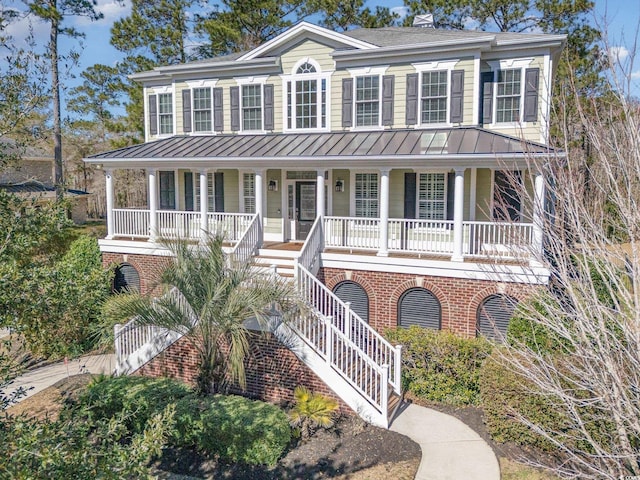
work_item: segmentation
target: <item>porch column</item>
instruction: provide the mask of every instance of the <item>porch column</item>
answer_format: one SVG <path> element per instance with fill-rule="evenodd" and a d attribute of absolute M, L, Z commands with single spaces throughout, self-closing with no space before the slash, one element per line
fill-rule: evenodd
<path fill-rule="evenodd" d="M 150 232 L 150 236 L 149 241 L 155 241 L 158 233 L 157 213 L 158 201 L 156 170 L 155 168 L 147 168 L 148 180 L 148 186 L 149 202 L 150 218 L 149 222 Z"/>
<path fill-rule="evenodd" d="M 316 217 L 323 217 L 325 214 L 325 180 L 324 169 L 317 169 L 316 188 Z"/>
<path fill-rule="evenodd" d="M 380 242 L 378 256 L 388 256 L 388 230 L 389 208 L 389 177 L 390 169 L 380 169 L 381 179 L 379 211 L 380 216 L 379 233 Z"/>
<path fill-rule="evenodd" d="M 199 181 L 200 209 L 200 219 L 201 239 L 204 243 L 206 240 L 208 229 L 208 216 L 207 218 L 208 210 L 208 169 L 202 169 L 198 171 L 199 175 Z"/>
<path fill-rule="evenodd" d="M 460 262 L 463 261 L 463 222 L 464 208 L 464 168 L 455 169 L 454 198 L 453 232 L 453 252 L 451 260 Z"/>
<path fill-rule="evenodd" d="M 113 169 L 104 169 L 105 176 L 106 188 L 106 204 L 107 226 L 107 239 L 113 238 L 115 233 L 114 230 L 114 216 L 113 212 L 114 204 L 114 196 L 113 173 Z"/>
<path fill-rule="evenodd" d="M 255 208 L 255 213 L 257 213 L 261 222 L 263 221 L 263 204 L 264 200 L 263 185 L 263 178 L 264 170 L 260 169 L 256 169 L 254 172 L 255 176 L 254 178 Z"/>
<path fill-rule="evenodd" d="M 532 244 L 534 258 L 531 260 L 535 262 L 542 258 L 543 250 L 543 233 L 544 211 L 545 186 L 544 177 L 542 171 L 535 172 L 534 186 L 533 225 L 533 233 Z"/>

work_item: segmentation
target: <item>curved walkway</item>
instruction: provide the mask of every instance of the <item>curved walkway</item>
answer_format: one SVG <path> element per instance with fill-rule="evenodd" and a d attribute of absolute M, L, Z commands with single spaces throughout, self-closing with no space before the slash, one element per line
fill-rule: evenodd
<path fill-rule="evenodd" d="M 422 450 L 422 459 L 415 480 L 500 480 L 500 471 L 497 459 L 490 446 L 474 431 L 462 422 L 454 417 L 431 409 L 412 404 L 403 404 L 393 420 L 390 429 L 407 436 L 419 444 Z"/>
<path fill-rule="evenodd" d="M 26 390 L 26 395 L 21 396 L 18 402 L 35 394 L 63 379 L 69 376 L 86 373 L 97 374 L 109 374 L 113 372 L 115 365 L 114 354 L 107 355 L 90 355 L 71 360 L 66 363 L 62 362 L 57 363 L 34 369 L 19 376 L 4 390 L 4 394 L 9 394 L 22 387 Z"/>

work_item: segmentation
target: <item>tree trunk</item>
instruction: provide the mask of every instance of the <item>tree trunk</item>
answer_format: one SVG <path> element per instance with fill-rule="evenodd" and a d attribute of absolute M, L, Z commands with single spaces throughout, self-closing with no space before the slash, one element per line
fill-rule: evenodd
<path fill-rule="evenodd" d="M 58 61 L 58 44 L 59 24 L 60 20 L 57 14 L 57 0 L 50 0 L 51 11 L 54 12 L 51 17 L 50 42 L 49 47 L 50 51 L 52 83 L 53 115 L 54 123 L 53 127 L 54 131 L 54 154 L 55 176 L 54 180 L 57 198 L 60 202 L 64 195 L 64 178 L 62 152 L 61 117 L 61 110 L 60 91 Z"/>

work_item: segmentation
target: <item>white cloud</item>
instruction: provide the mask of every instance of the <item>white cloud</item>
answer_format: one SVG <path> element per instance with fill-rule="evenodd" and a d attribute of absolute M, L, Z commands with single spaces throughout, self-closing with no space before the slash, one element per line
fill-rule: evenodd
<path fill-rule="evenodd" d="M 609 48 L 609 54 L 614 61 L 621 62 L 628 58 L 630 53 L 628 49 L 624 46 L 614 46 Z"/>
<path fill-rule="evenodd" d="M 104 17 L 98 21 L 92 22 L 88 17 L 77 17 L 74 22 L 76 26 L 83 27 L 93 25 L 106 26 L 110 26 L 118 19 L 128 16 L 131 11 L 131 2 L 128 0 L 122 3 L 115 0 L 98 0 L 98 5 L 95 7 L 96 11 L 101 12 Z"/>
<path fill-rule="evenodd" d="M 478 30 L 480 26 L 480 23 L 475 19 L 471 17 L 465 17 L 463 20 L 463 25 L 466 30 Z"/>
<path fill-rule="evenodd" d="M 639 70 L 631 73 L 631 78 L 634 79 L 640 79 L 640 70 Z"/>
<path fill-rule="evenodd" d="M 400 19 L 404 19 L 409 13 L 410 10 L 409 7 L 403 6 L 396 6 L 398 7 L 394 7 L 390 8 L 390 12 L 393 13 L 397 14 L 400 18 Z"/>

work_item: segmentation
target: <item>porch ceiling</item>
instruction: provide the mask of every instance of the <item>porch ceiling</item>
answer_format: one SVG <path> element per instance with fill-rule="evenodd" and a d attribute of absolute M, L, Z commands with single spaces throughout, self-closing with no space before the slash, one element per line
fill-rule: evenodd
<path fill-rule="evenodd" d="M 315 167 L 332 166 L 337 167 L 384 166 L 392 168 L 414 167 L 491 167 L 509 164 L 522 165 L 532 158 L 553 156 L 562 154 L 547 146 L 475 127 L 459 127 L 425 130 L 391 130 L 368 132 L 345 132 L 253 135 L 241 135 L 173 136 L 168 138 L 98 154 L 85 158 L 86 162 L 122 168 L 148 165 L 203 166 L 215 162 L 216 166 L 237 168 L 248 167 Z"/>

